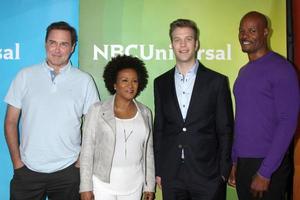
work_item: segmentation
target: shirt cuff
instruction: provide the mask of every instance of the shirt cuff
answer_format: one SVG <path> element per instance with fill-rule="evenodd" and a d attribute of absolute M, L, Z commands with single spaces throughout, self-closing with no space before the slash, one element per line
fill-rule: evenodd
<path fill-rule="evenodd" d="M 271 172 L 266 168 L 262 166 L 263 167 L 260 167 L 257 173 L 261 176 L 267 179 L 270 179 L 272 174 L 272 172 Z"/>

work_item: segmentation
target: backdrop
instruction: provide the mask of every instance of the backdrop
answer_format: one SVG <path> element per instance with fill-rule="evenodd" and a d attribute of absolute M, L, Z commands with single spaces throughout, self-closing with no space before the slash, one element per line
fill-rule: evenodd
<path fill-rule="evenodd" d="M 116 1 L 106 0 L 85 0 L 80 2 L 80 45 L 79 56 L 80 68 L 91 73 L 95 79 L 100 91 L 102 97 L 106 98 L 108 93 L 104 87 L 102 79 L 103 68 L 109 59 L 113 56 L 124 53 L 135 55 L 141 58 L 146 62 L 150 75 L 150 80 L 146 91 L 138 98 L 153 109 L 153 101 L 152 94 L 153 90 L 152 80 L 157 76 L 174 66 L 173 53 L 170 47 L 170 41 L 168 36 L 169 26 L 170 22 L 178 18 L 188 18 L 194 20 L 198 25 L 200 29 L 200 50 L 197 57 L 207 66 L 228 76 L 232 85 L 237 75 L 239 68 L 247 62 L 247 56 L 241 52 L 239 43 L 237 37 L 240 19 L 247 11 L 256 10 L 262 12 L 271 18 L 271 27 L 275 30 L 272 34 L 271 41 L 271 48 L 285 56 L 286 52 L 286 4 L 284 0 L 279 0 L 275 2 L 271 0 L 266 0 L 262 1 L 258 0 L 209 0 L 189 0 L 185 1 L 177 0 L 120 0 Z"/>
<path fill-rule="evenodd" d="M 0 199 L 9 199 L 9 182 L 13 173 L 10 157 L 4 136 L 3 127 L 6 106 L 3 99 L 12 80 L 21 68 L 42 62 L 45 56 L 44 45 L 45 29 L 51 22 L 63 20 L 74 26 L 79 32 L 79 44 L 72 58 L 72 63 L 77 66 L 78 62 L 78 49 L 80 68 L 91 73 L 97 83 L 102 99 L 106 99 L 108 94 L 104 88 L 102 77 L 103 67 L 112 56 L 122 53 L 128 53 L 139 56 L 146 62 L 150 77 L 149 83 L 146 90 L 138 99 L 153 108 L 152 82 L 155 77 L 171 68 L 174 64 L 173 55 L 168 36 L 169 23 L 178 18 L 190 18 L 197 22 L 200 29 L 200 37 L 201 47 L 198 57 L 205 65 L 230 77 L 231 86 L 236 77 L 239 68 L 247 62 L 247 56 L 241 53 L 237 38 L 238 26 L 241 16 L 251 10 L 261 11 L 270 17 L 274 31 L 271 40 L 271 48 L 285 56 L 286 50 L 286 28 L 285 0 L 279 0 L 275 2 L 271 0 L 209 0 L 188 0 L 184 1 L 176 0 L 81 0 L 79 9 L 79 0 L 11 0 L 1 2 L 0 11 L 0 99 L 0 161 L 1 165 L 0 176 Z M 234 190 L 228 188 L 229 194 L 228 199 L 236 199 Z"/>
<path fill-rule="evenodd" d="M 232 86 L 239 70 L 248 60 L 247 56 L 241 52 L 239 43 L 237 38 L 240 18 L 247 12 L 253 10 L 259 11 L 267 15 L 271 21 L 271 26 L 273 30 L 271 40 L 271 48 L 276 51 L 285 56 L 286 52 L 286 1 L 282 0 L 273 1 L 271 0 L 229 0 L 188 0 L 184 1 L 180 0 L 120 0 L 116 1 L 106 0 L 82 0 L 80 3 L 80 43 L 79 58 L 80 68 L 91 73 L 96 82 L 101 95 L 102 99 L 106 99 L 108 95 L 103 82 L 102 77 L 103 68 L 110 58 L 119 54 L 131 54 L 139 57 L 145 61 L 150 76 L 148 86 L 138 99 L 153 109 L 153 79 L 175 65 L 173 53 L 170 47 L 170 42 L 168 34 L 170 22 L 178 18 L 188 18 L 193 20 L 198 24 L 200 31 L 200 49 L 198 53 L 198 59 L 208 67 L 226 75 L 229 77 L 230 85 Z M 236 194 L 234 189 L 228 187 L 228 192 L 227 199 L 233 200 L 237 199 Z M 158 199 L 161 199 L 160 189 L 158 189 Z"/>

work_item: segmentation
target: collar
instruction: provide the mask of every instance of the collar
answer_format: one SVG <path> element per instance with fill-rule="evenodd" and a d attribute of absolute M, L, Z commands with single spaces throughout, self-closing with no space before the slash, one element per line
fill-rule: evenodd
<path fill-rule="evenodd" d="M 187 72 L 186 76 L 195 75 L 197 74 L 197 69 L 198 71 L 199 63 L 197 59 L 191 69 Z M 175 74 L 176 76 L 180 75 L 178 76 L 183 76 L 180 72 L 177 66 L 175 66 Z"/>
<path fill-rule="evenodd" d="M 101 114 L 104 120 L 109 124 L 115 134 L 115 123 L 114 108 L 115 94 L 114 94 L 105 101 L 101 102 L 102 106 L 102 114 Z M 150 121 L 151 123 L 151 119 L 148 119 L 148 116 L 147 111 L 143 106 L 141 103 L 134 99 L 133 100 L 137 107 L 138 111 L 142 116 L 143 119 L 146 125 L 147 123 L 148 127 L 146 128 L 150 130 L 151 126 Z"/>
<path fill-rule="evenodd" d="M 65 73 L 70 70 L 71 66 L 71 62 L 70 61 L 67 63 L 68 64 L 59 69 L 59 74 L 61 74 Z M 54 69 L 49 66 L 45 60 L 42 65 L 43 65 L 44 69 L 49 72 L 54 71 Z"/>

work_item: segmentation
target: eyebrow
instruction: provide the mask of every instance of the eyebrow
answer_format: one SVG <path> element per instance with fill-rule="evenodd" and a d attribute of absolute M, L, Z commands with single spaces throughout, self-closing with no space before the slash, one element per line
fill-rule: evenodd
<path fill-rule="evenodd" d="M 52 42 L 56 42 L 60 44 L 72 44 L 70 42 L 66 41 L 60 41 L 62 42 L 50 39 L 48 39 L 47 43 L 48 41 Z"/>

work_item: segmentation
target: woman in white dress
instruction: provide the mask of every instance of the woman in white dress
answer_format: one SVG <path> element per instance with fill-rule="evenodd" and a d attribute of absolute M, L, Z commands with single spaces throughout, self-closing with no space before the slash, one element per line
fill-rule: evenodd
<path fill-rule="evenodd" d="M 146 86 L 148 81 L 148 74 L 144 64 L 141 60 L 135 57 L 123 55 L 115 57 L 106 65 L 103 76 L 106 88 L 113 96 L 105 101 L 94 104 L 90 109 L 85 119 L 83 130 L 82 148 L 80 158 L 80 175 L 81 181 L 80 186 L 81 200 L 140 200 L 143 193 L 144 199 L 150 200 L 154 199 L 155 178 L 153 149 L 152 128 L 152 116 L 149 108 L 135 100 L 135 99 Z"/>

